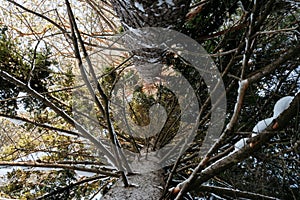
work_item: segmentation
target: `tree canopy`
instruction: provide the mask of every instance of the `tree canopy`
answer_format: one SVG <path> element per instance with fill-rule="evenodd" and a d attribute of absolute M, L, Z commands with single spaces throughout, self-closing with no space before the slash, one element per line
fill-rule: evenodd
<path fill-rule="evenodd" d="M 300 50 L 300 21 L 299 2 L 291 0 L 224 0 L 157 0 L 153 1 L 111 0 L 97 1 L 93 0 L 29 1 L 0 0 L 0 151 L 0 198 L 15 199 L 203 199 L 300 199 L 299 159 Z"/>

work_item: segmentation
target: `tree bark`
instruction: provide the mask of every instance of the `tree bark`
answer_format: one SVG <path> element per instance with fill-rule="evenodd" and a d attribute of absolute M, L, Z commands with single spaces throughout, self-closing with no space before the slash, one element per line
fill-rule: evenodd
<path fill-rule="evenodd" d="M 187 13 L 189 9 L 190 0 L 168 0 L 170 1 L 156 0 L 152 1 L 144 0 L 137 1 L 133 0 L 110 0 L 125 29 L 130 28 L 155 27 L 173 28 L 176 26 L 183 24 Z"/>
<path fill-rule="evenodd" d="M 128 176 L 128 178 L 130 185 L 129 187 L 124 187 L 124 184 L 119 180 L 104 196 L 101 200 L 119 200 L 123 199 L 128 200 L 126 199 L 139 200 L 157 200 L 161 197 L 163 192 L 164 180 L 163 181 L 164 174 L 163 170 L 151 171 L 147 172 L 147 170 L 143 172 L 143 169 L 156 164 L 151 161 L 141 161 L 131 167 L 135 170 L 137 170 L 140 172 Z"/>
<path fill-rule="evenodd" d="M 159 27 L 176 29 L 176 27 L 180 27 L 183 23 L 190 6 L 190 0 L 168 0 L 170 1 L 156 0 L 152 1 L 144 0 L 137 1 L 131 0 L 110 0 L 125 30 L 129 30 L 147 27 Z M 163 170 L 156 171 L 151 171 L 139 172 L 136 174 L 128 176 L 129 183 L 134 185 L 124 188 L 124 186 L 121 182 L 117 182 L 109 192 L 104 196 L 103 200 L 118 200 L 123 199 L 146 200 L 157 200 L 162 196 L 164 183 L 163 178 Z M 151 82 L 160 72 L 160 66 L 162 50 L 160 49 L 146 49 L 142 46 L 138 46 L 139 39 L 138 37 L 129 44 L 140 48 L 138 50 L 131 52 L 133 55 L 133 61 L 142 78 L 147 82 Z M 142 171 L 144 170 L 138 170 L 146 166 L 156 164 L 149 161 L 140 161 L 137 166 L 132 166 L 133 170 Z M 149 62 L 149 60 L 157 58 L 158 63 Z"/>

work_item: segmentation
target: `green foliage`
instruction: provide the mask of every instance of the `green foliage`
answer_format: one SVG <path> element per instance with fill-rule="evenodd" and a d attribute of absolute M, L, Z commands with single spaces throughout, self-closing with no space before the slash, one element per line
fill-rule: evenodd
<path fill-rule="evenodd" d="M 2 29 L 2 32 L 0 36 L 0 69 L 3 70 L 27 84 L 29 83 L 30 87 L 35 90 L 42 93 L 48 91 L 47 88 L 51 79 L 50 73 L 52 73 L 51 66 L 57 64 L 56 62 L 50 59 L 51 52 L 49 48 L 45 48 L 39 51 L 34 50 L 29 47 L 25 54 L 21 52 L 16 41 L 12 41 L 5 33 L 5 29 Z M 19 95 L 19 93 L 24 91 L 24 90 L 15 85 L 0 77 L 0 100 L 8 99 L 0 107 L 1 111 L 8 113 L 15 114 L 18 107 L 18 102 L 15 98 Z M 43 107 L 42 103 L 35 99 L 28 97 L 30 98 L 23 99 L 22 102 L 26 109 L 30 111 Z"/>
<path fill-rule="evenodd" d="M 0 149 L 1 153 L 0 157 L 0 161 L 23 161 L 25 162 L 29 160 L 41 164 L 67 162 L 86 162 L 86 161 L 98 163 L 99 162 L 92 148 L 88 147 L 82 140 L 58 134 L 54 132 L 36 128 L 23 126 L 23 130 L 19 128 L 13 137 L 16 142 L 9 140 Z M 81 178 L 74 170 L 62 169 L 59 168 L 55 170 L 51 168 L 47 170 L 39 170 L 39 168 L 20 168 L 18 167 L 3 177 L 7 182 L 0 187 L 0 194 L 8 194 L 10 198 L 27 199 L 34 199 L 50 192 L 58 191 L 50 199 L 55 199 L 59 198 L 66 199 L 81 199 L 80 197 L 84 195 L 88 196 L 96 192 L 99 184 L 98 180 L 93 181 L 93 183 L 80 185 L 64 189 L 77 182 Z M 13 129 L 13 125 L 9 126 Z M 25 128 L 27 131 L 23 132 Z"/>
<path fill-rule="evenodd" d="M 143 86 L 136 86 L 136 87 L 133 93 L 133 97 L 131 101 L 128 106 L 129 111 L 131 119 L 139 126 L 145 126 L 149 125 L 150 121 L 150 108 L 156 104 L 158 104 L 164 108 L 167 114 L 167 119 L 162 129 L 158 134 L 154 136 L 153 141 L 152 148 L 153 150 L 162 148 L 162 147 L 170 142 L 176 134 L 178 130 L 180 121 L 180 113 L 181 113 L 179 104 L 176 95 L 166 87 L 162 85 L 156 86 L 149 86 L 149 88 L 143 88 Z M 148 141 L 151 138 L 147 138 Z"/>
<path fill-rule="evenodd" d="M 171 142 L 171 141 L 175 136 L 176 134 L 180 134 L 178 132 L 181 120 L 181 112 L 179 103 L 177 98 L 175 94 L 170 90 L 166 87 L 161 85 L 158 88 L 157 97 L 158 95 L 157 102 L 157 103 L 164 107 L 165 110 L 167 114 L 167 119 L 164 125 L 164 126 L 157 136 L 156 136 L 153 149 L 155 150 L 160 149 Z"/>
<path fill-rule="evenodd" d="M 18 169 L 8 173 L 7 178 L 9 181 L 11 183 L 1 188 L 0 189 L 5 193 L 10 194 L 11 199 L 12 198 L 29 199 L 33 199 L 38 197 L 42 194 L 54 191 L 56 189 L 68 186 L 72 181 L 76 180 L 74 171 L 67 170 L 63 170 L 53 171 L 52 170 L 46 171 L 42 171 L 24 170 Z M 68 198 L 75 195 L 70 195 L 70 191 L 67 190 L 63 193 L 55 196 L 50 199 L 62 198 L 63 199 L 70 199 Z"/>
<path fill-rule="evenodd" d="M 290 48 L 299 42 L 299 8 L 288 1 L 276 0 L 268 7 L 269 0 L 258 1 L 255 10 L 253 6 L 254 1 L 218 0 L 202 1 L 196 0 L 192 2 L 203 4 L 202 10 L 185 22 L 183 29 L 179 23 L 177 28 L 203 45 L 208 52 L 214 54 L 213 58 L 222 76 L 226 89 L 228 113 L 228 119 L 232 116 L 237 96 L 238 80 L 250 77 L 276 60 Z M 255 155 L 216 176 L 205 184 L 261 193 L 283 199 L 299 199 L 299 150 L 298 146 L 299 136 L 299 115 L 288 128 L 278 134 Z M 92 115 L 96 106 L 89 104 L 90 99 L 80 95 L 81 102 L 71 98 L 71 90 L 63 88 L 72 87 L 74 82 L 73 68 L 72 64 L 64 66 L 64 73 L 53 70 L 59 64 L 52 58 L 51 50 L 47 45 L 43 48 L 20 47 L 20 43 L 9 38 L 7 34 L 7 27 L 2 27 L 0 37 L 0 69 L 16 77 L 37 91 L 46 96 L 63 110 L 72 115 L 72 104 L 77 106 L 85 115 Z M 80 138 L 72 138 L 47 129 L 39 128 L 32 124 L 26 124 L 17 128 L 11 124 L 1 130 L 1 139 L 5 145 L 0 146 L 0 161 L 15 161 L 38 152 L 46 153 L 35 162 L 50 163 L 80 163 L 91 162 L 94 169 L 101 161 L 94 148 L 89 146 Z M 240 138 L 250 134 L 257 121 L 271 116 L 274 103 L 282 96 L 293 95 L 299 91 L 299 55 L 281 64 L 272 74 L 266 76 L 260 81 L 249 86 L 238 121 L 215 155 L 221 155 Z M 80 179 L 74 170 L 54 170 L 44 171 L 32 169 L 17 169 L 6 175 L 7 183 L 0 187 L 0 195 L 9 198 L 32 199 L 45 194 L 57 191 L 50 199 L 86 199 L 100 188 L 102 181 L 98 180 L 75 186 L 71 185 Z M 152 138 L 130 138 L 129 133 L 122 133 L 116 128 L 122 146 L 136 152 L 150 143 L 152 150 L 157 150 L 171 142 L 178 130 L 182 112 L 175 94 L 163 85 L 151 85 L 150 89 L 143 86 L 136 86 L 131 102 L 127 105 L 132 119 L 138 126 L 147 126 L 150 122 L 149 110 L 154 104 L 158 103 L 165 108 L 168 118 L 162 130 Z M 51 125 L 68 130 L 72 129 L 72 125 L 68 124 L 59 116 L 49 109 L 45 109 L 39 101 L 28 96 L 20 101 L 15 99 L 23 90 L 0 77 L 0 112 L 14 114 L 21 103 L 30 112 L 34 121 Z M 192 173 L 194 167 L 202 160 L 198 155 L 204 135 L 210 123 L 210 104 L 203 111 L 197 137 L 182 159 L 173 177 L 181 181 Z M 209 96 L 208 89 L 198 71 L 177 55 L 167 51 L 164 63 L 184 76 L 190 83 L 194 91 L 187 91 L 187 94 L 195 91 L 200 107 Z M 109 66 L 105 70 L 99 81 L 109 99 L 114 85 L 123 71 Z M 210 193 L 203 193 L 194 188 L 192 194 L 199 197 L 217 198 Z M 249 52 L 245 52 L 245 38 L 249 33 L 249 27 L 251 27 L 251 40 Z M 295 28 L 294 30 L 270 33 L 266 31 Z M 124 77 L 136 75 L 131 71 L 126 71 Z M 96 116 L 103 122 L 102 116 L 97 111 Z M 250 14 L 253 10 L 252 18 L 255 22 L 250 26 L 251 21 Z M 11 137 L 2 132 L 15 133 Z M 246 55 L 246 66 L 242 63 Z M 81 123 L 91 125 L 86 121 L 82 120 Z M 225 195 L 222 198 L 235 199 Z M 88 41 L 88 33 L 83 40 Z M 117 123 L 112 116 L 113 124 Z M 124 31 L 122 26 L 118 32 Z M 225 53 L 217 57 L 217 53 Z M 56 89 L 61 91 L 51 92 Z M 239 3 L 243 5 L 244 11 Z"/>
<path fill-rule="evenodd" d="M 224 0 L 226 1 L 218 0 L 213 0 L 207 2 L 202 9 L 201 12 L 199 12 L 188 21 L 182 31 L 197 41 L 200 42 L 202 41 L 201 36 L 206 36 L 220 29 L 226 19 L 226 16 L 229 16 L 236 12 L 237 5 L 237 1 L 233 0 Z M 248 1 L 244 1 L 242 2 L 246 2 Z"/>
<path fill-rule="evenodd" d="M 113 67 L 106 67 L 104 71 L 104 75 L 102 77 L 100 81 L 101 81 L 101 84 L 104 89 L 104 91 L 109 98 L 111 94 L 110 94 L 114 86 L 115 82 L 116 80 L 117 82 L 117 75 L 118 77 L 117 73 Z"/>
<path fill-rule="evenodd" d="M 52 200 L 61 199 L 66 200 L 70 199 L 79 200 L 83 199 L 88 199 L 96 192 L 98 192 L 98 188 L 102 181 L 101 180 L 97 180 L 85 183 L 78 185 L 74 185 L 77 179 L 75 171 L 69 170 L 53 170 L 37 171 L 30 169 L 16 169 L 9 173 L 8 172 L 7 180 L 10 182 L 4 186 L 0 186 L 0 191 L 1 197 L 5 197 L 2 194 L 10 194 L 5 196 L 11 198 L 15 198 L 23 200 L 35 199 L 49 193 L 53 193 L 53 195 L 46 198 Z"/>
<path fill-rule="evenodd" d="M 137 125 L 142 126 L 147 126 L 150 122 L 149 111 L 152 105 L 154 105 L 155 100 L 154 99 L 153 97 L 146 94 L 143 90 L 142 86 L 136 86 L 136 87 L 133 93 L 133 97 L 131 102 L 129 104 L 130 115 L 132 119 Z"/>

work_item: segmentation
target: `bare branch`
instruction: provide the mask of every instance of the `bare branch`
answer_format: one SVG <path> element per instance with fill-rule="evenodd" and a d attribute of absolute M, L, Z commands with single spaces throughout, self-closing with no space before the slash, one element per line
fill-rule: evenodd
<path fill-rule="evenodd" d="M 32 121 L 26 118 L 18 116 L 14 116 L 2 113 L 0 113 L 0 117 L 3 117 L 11 119 L 19 120 L 25 123 L 29 123 L 39 127 L 45 128 L 51 130 L 65 133 L 69 134 L 73 136 L 77 136 L 78 138 L 78 136 L 83 137 L 78 133 L 73 131 L 61 129 L 61 128 L 54 127 L 46 124 L 42 124 L 34 121 Z"/>
<path fill-rule="evenodd" d="M 98 169 L 94 168 L 90 168 L 74 166 L 62 164 L 52 163 L 46 163 L 27 161 L 29 162 L 14 162 L 4 161 L 0 161 L 0 166 L 14 166 L 31 167 L 50 168 L 57 168 L 75 170 L 89 172 L 106 175 L 107 176 L 118 177 L 120 176 L 116 173 L 113 173 L 111 172 Z"/>
<path fill-rule="evenodd" d="M 61 193 L 64 191 L 69 190 L 71 188 L 82 184 L 85 183 L 97 180 L 103 178 L 104 178 L 101 174 L 100 176 L 96 176 L 88 178 L 86 178 L 75 183 L 71 183 L 71 184 L 65 187 L 61 188 L 58 189 L 53 191 L 53 192 L 48 193 L 42 196 L 37 198 L 36 200 L 41 200 L 46 199 L 56 194 Z"/>
<path fill-rule="evenodd" d="M 59 116 L 63 117 L 66 121 L 72 125 L 74 124 L 75 126 L 78 130 L 84 137 L 88 139 L 108 157 L 111 161 L 115 163 L 116 162 L 114 157 L 107 148 L 90 133 L 79 123 L 76 121 L 63 110 L 58 107 L 45 97 L 43 96 L 39 93 L 26 85 L 26 84 L 2 70 L 0 70 L 0 74 L 3 78 L 12 83 L 22 88 L 27 92 L 44 103 L 47 106 L 54 110 Z"/>
<path fill-rule="evenodd" d="M 97 106 L 105 117 L 106 119 L 109 135 L 110 133 L 110 139 L 112 143 L 112 147 L 118 169 L 120 170 L 125 187 L 129 186 L 128 180 L 124 172 L 121 162 L 121 160 L 124 160 L 126 168 L 129 172 L 132 172 L 124 156 L 121 151 L 120 145 L 117 138 L 110 118 L 109 107 L 109 102 L 108 98 L 101 87 L 98 81 L 94 70 L 89 56 L 87 52 L 83 41 L 77 26 L 70 4 L 68 0 L 66 0 L 66 3 L 69 17 L 71 26 L 72 38 L 73 43 L 74 47 L 74 52 L 77 59 L 79 68 L 80 68 L 81 74 L 88 88 L 90 93 L 93 97 L 95 101 Z M 96 95 L 83 67 L 83 63 L 81 58 L 78 44 L 76 34 L 78 38 L 86 60 L 87 61 L 90 72 L 92 75 L 93 82 L 97 85 L 97 88 L 104 102 L 104 107 Z"/>
<path fill-rule="evenodd" d="M 285 32 L 285 33 L 287 32 L 291 32 L 295 31 L 300 27 L 292 27 L 294 28 L 289 28 L 274 30 L 264 31 L 260 31 L 256 33 L 253 37 L 257 36 L 255 35 L 268 34 L 273 34 Z"/>
<path fill-rule="evenodd" d="M 243 198 L 252 199 L 257 199 L 274 200 L 279 200 L 276 198 L 272 197 L 255 193 L 245 191 L 241 191 L 236 189 L 232 189 L 219 187 L 213 186 L 204 186 L 204 185 L 200 187 L 199 190 L 207 192 L 209 192 L 221 195 L 225 195 Z"/>
<path fill-rule="evenodd" d="M 299 57 L 300 53 L 299 51 L 300 47 L 300 42 L 298 42 L 295 46 L 286 51 L 286 53 L 278 58 L 278 59 L 261 69 L 257 71 L 253 74 L 248 76 L 248 78 L 249 84 L 255 82 L 256 82 L 262 78 L 270 74 L 279 66 L 289 60 L 295 58 Z"/>
<path fill-rule="evenodd" d="M 47 17 L 46 16 L 36 12 L 27 8 L 16 2 L 11 0 L 6 0 L 9 2 L 26 11 L 39 17 L 41 17 L 41 18 L 46 20 L 55 26 L 60 30 L 66 35 L 70 38 L 70 36 L 64 28 L 63 28 L 58 24 L 51 19 Z"/>

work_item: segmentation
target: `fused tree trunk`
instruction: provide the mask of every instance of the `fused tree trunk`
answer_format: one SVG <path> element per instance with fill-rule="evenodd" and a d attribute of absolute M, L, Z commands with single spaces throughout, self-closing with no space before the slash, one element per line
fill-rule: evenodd
<path fill-rule="evenodd" d="M 125 31 L 130 30 L 147 27 L 157 27 L 177 29 L 183 24 L 190 5 L 191 0 L 153 0 L 155 1 L 141 0 L 137 1 L 131 0 L 111 0 L 112 5 L 122 24 Z M 118 200 L 123 199 L 146 200 L 158 200 L 162 196 L 164 183 L 163 177 L 164 175 L 163 170 L 149 171 L 145 170 L 143 172 L 142 168 L 153 165 L 153 162 L 142 161 L 137 164 L 140 166 L 132 166 L 132 169 L 138 173 L 128 176 L 129 183 L 133 185 L 125 188 L 121 181 L 117 182 L 107 194 L 103 198 L 103 200 Z M 147 40 L 147 35 L 143 34 L 144 38 L 134 37 L 127 43 L 131 45 L 131 54 L 133 55 L 133 63 L 141 77 L 145 82 L 152 83 L 156 76 L 158 76 L 160 72 L 162 52 L 164 50 L 144 47 L 140 44 L 143 43 L 143 39 Z M 137 51 L 136 49 L 132 47 L 137 47 Z"/>

